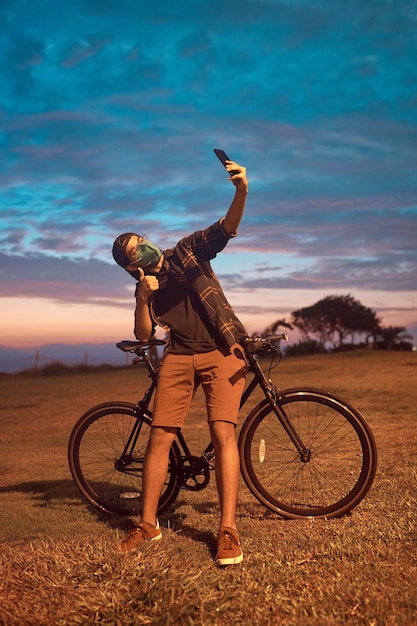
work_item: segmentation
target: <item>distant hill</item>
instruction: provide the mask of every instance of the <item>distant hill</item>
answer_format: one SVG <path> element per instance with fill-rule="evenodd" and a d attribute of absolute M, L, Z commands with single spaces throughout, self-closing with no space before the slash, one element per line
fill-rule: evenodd
<path fill-rule="evenodd" d="M 116 347 L 115 343 L 99 344 L 83 344 L 77 345 L 55 344 L 49 344 L 31 348 L 11 348 L 0 346 L 0 373 L 15 373 L 24 370 L 44 367 L 46 365 L 58 361 L 66 365 L 70 365 L 86 364 L 92 366 L 97 366 L 103 364 L 108 364 L 116 366 L 122 366 L 131 361 L 131 355 L 127 356 Z"/>

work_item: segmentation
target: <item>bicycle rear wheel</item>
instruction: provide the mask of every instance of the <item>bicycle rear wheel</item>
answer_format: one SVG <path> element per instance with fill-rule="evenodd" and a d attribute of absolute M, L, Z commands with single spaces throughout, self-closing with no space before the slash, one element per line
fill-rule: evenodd
<path fill-rule="evenodd" d="M 279 402 L 305 446 L 310 452 L 308 459 L 302 459 L 292 443 L 267 399 L 255 407 L 243 425 L 239 440 L 239 448 L 242 474 L 249 489 L 258 500 L 268 508 L 286 518 L 294 519 L 307 517 L 330 518 L 342 516 L 355 507 L 364 497 L 372 485 L 376 469 L 377 453 L 373 435 L 362 415 L 349 404 L 330 394 L 314 389 L 289 389 L 281 393 Z"/>
<path fill-rule="evenodd" d="M 84 498 L 98 510 L 119 515 L 138 515 L 141 509 L 143 460 L 150 430 L 151 414 L 147 413 L 139 418 L 135 412 L 135 406 L 129 403 L 119 402 L 99 405 L 86 412 L 75 425 L 69 439 L 68 452 L 69 466 L 75 483 Z M 159 515 L 168 508 L 177 497 L 179 490 L 177 478 L 180 452 L 175 441 L 170 450 L 168 471 L 159 502 L 158 511 Z"/>

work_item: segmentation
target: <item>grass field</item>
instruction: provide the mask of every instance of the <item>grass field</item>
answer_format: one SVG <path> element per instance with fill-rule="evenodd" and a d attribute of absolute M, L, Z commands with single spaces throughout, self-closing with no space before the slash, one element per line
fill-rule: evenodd
<path fill-rule="evenodd" d="M 324 388 L 345 397 L 365 415 L 375 435 L 380 459 L 374 485 L 365 500 L 348 516 L 338 520 L 286 521 L 266 511 L 241 483 L 238 522 L 245 555 L 242 565 L 220 569 L 213 563 L 218 517 L 216 492 L 213 479 L 206 490 L 197 493 L 181 492 L 175 506 L 161 518 L 165 538 L 157 545 L 146 546 L 141 552 L 120 556 L 114 552 L 115 541 L 124 533 L 129 520 L 99 514 L 82 500 L 71 479 L 66 454 L 69 433 L 78 416 L 93 405 L 108 400 L 136 401 L 147 382 L 141 367 L 57 377 L 3 377 L 0 381 L 0 625 L 106 625 L 158 624 L 219 626 L 239 624 L 332 625 L 336 624 L 413 625 L 417 622 L 417 541 L 415 520 L 417 507 L 417 355 L 413 353 L 362 353 L 285 359 L 274 372 L 274 381 L 282 388 L 300 385 Z M 197 394 L 184 432 L 198 455 L 206 445 L 207 435 L 202 397 Z"/>

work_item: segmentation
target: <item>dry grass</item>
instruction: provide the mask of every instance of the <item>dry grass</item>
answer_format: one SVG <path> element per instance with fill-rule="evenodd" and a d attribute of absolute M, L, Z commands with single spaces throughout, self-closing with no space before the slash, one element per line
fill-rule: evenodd
<path fill-rule="evenodd" d="M 181 493 L 175 507 L 162 520 L 165 527 L 164 540 L 137 553 L 120 556 L 114 552 L 115 541 L 124 531 L 128 521 L 102 516 L 83 503 L 71 481 L 66 459 L 66 446 L 71 428 L 78 415 L 93 404 L 108 400 L 137 400 L 138 389 L 146 384 L 138 369 L 47 379 L 14 377 L 1 380 L 0 447 L 0 625 L 157 624 L 220 626 L 235 624 L 331 625 L 335 624 L 412 625 L 417 622 L 417 546 L 415 525 L 417 462 L 417 354 L 362 354 L 286 359 L 275 371 L 283 388 L 300 384 L 327 388 L 349 399 L 364 413 L 374 431 L 379 449 L 379 466 L 374 486 L 364 501 L 348 516 L 339 520 L 285 521 L 267 512 L 242 485 L 238 512 L 246 559 L 241 566 L 219 569 L 213 563 L 218 515 L 214 483 L 200 493 Z M 196 398 L 185 433 L 197 454 L 206 445 L 207 431 L 201 420 L 202 398 Z"/>

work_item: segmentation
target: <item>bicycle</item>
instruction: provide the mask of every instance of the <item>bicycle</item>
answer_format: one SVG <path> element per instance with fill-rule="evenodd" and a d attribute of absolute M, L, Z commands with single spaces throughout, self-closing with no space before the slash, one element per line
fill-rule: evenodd
<path fill-rule="evenodd" d="M 280 390 L 270 380 L 271 369 L 281 360 L 280 341 L 288 339 L 285 333 L 269 337 L 246 338 L 242 341 L 252 377 L 242 396 L 241 409 L 258 386 L 266 397 L 244 419 L 238 440 L 241 473 L 248 488 L 258 501 L 275 513 L 287 519 L 340 517 L 358 505 L 368 492 L 374 480 L 377 462 L 377 452 L 373 434 L 361 413 L 350 404 L 330 393 L 313 388 L 295 388 Z M 99 511 L 121 515 L 136 515 L 140 514 L 142 470 L 145 450 L 152 421 L 152 414 L 149 407 L 157 382 L 157 372 L 148 353 L 152 346 L 165 344 L 163 340 L 151 340 L 147 342 L 123 341 L 115 345 L 122 350 L 136 355 L 134 360 L 145 363 L 151 380 L 150 386 L 136 405 L 125 402 L 113 402 L 97 405 L 82 415 L 75 425 L 70 436 L 68 450 L 69 465 L 74 481 L 84 498 Z M 181 489 L 199 491 L 208 485 L 215 462 L 213 446 L 211 441 L 200 456 L 193 456 L 180 429 L 170 449 L 168 472 L 159 501 L 158 514 L 163 513 L 174 503 Z M 259 355 L 272 354 L 267 377 L 262 368 Z"/>

